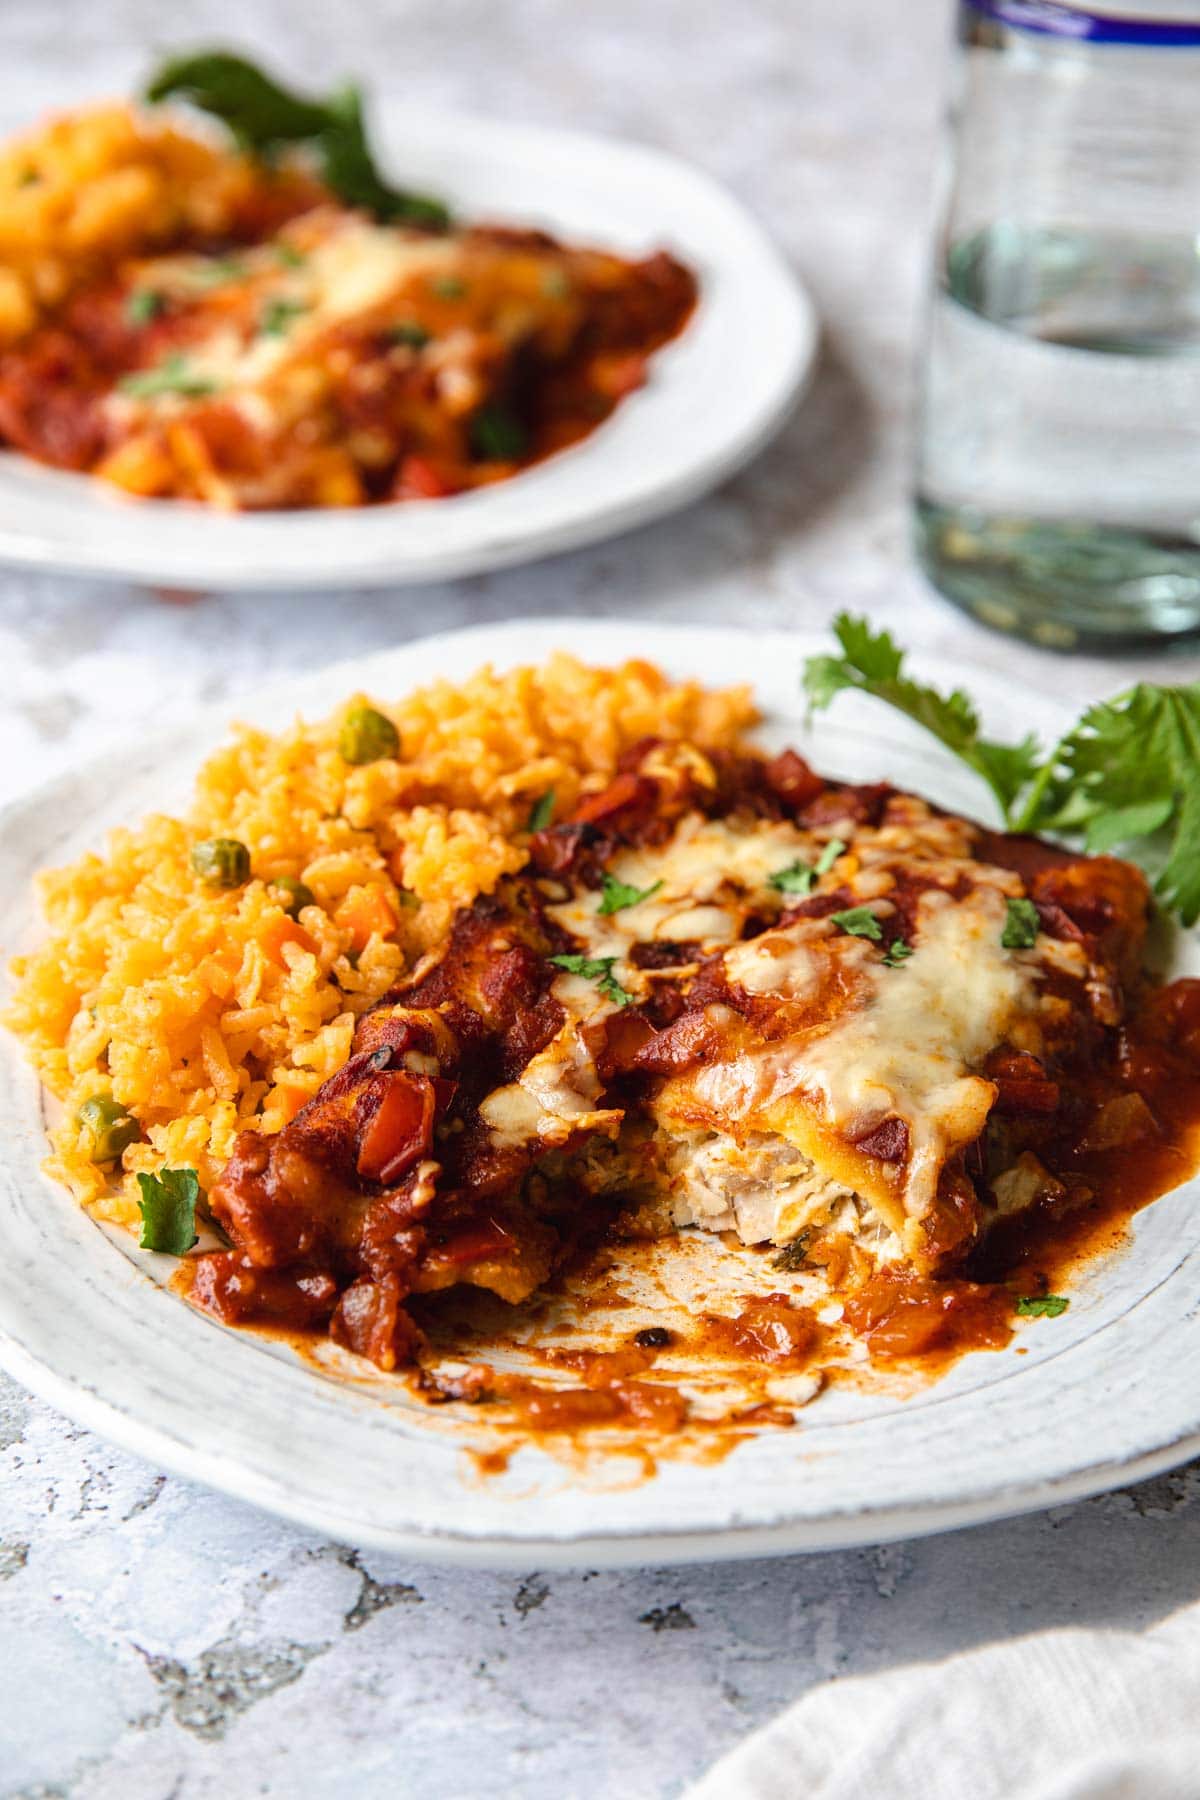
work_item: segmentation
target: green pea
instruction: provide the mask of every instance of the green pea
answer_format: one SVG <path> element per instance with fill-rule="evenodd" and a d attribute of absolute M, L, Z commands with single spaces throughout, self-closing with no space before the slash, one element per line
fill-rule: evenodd
<path fill-rule="evenodd" d="M 141 1132 L 138 1121 L 108 1093 L 97 1093 L 81 1104 L 77 1114 L 77 1121 L 91 1139 L 90 1157 L 94 1163 L 101 1164 L 116 1161 L 127 1147 L 139 1139 Z"/>
<path fill-rule="evenodd" d="M 191 864 L 193 871 L 212 887 L 223 889 L 238 888 L 250 879 L 250 854 L 246 844 L 231 838 L 215 838 L 194 843 L 191 853 Z"/>
<path fill-rule="evenodd" d="M 348 710 L 343 720 L 339 737 L 339 751 L 345 761 L 354 765 L 364 765 L 381 759 L 398 756 L 399 751 L 399 735 L 392 721 L 377 710 L 368 706 L 357 706 Z"/>
<path fill-rule="evenodd" d="M 269 886 L 283 896 L 282 905 L 285 912 L 294 919 L 304 907 L 315 904 L 315 896 L 310 888 L 300 880 L 289 876 L 279 876 L 271 879 Z"/>

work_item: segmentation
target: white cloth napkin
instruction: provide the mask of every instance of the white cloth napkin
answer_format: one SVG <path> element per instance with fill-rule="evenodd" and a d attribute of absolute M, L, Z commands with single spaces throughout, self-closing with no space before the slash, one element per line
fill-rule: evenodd
<path fill-rule="evenodd" d="M 811 1691 L 716 1764 L 687 1794 L 687 1800 L 1200 1800 L 1200 1605 L 1191 1605 L 1144 1633 L 1073 1629 L 1048 1632 L 953 1656 L 944 1661 L 829 1682 Z"/>

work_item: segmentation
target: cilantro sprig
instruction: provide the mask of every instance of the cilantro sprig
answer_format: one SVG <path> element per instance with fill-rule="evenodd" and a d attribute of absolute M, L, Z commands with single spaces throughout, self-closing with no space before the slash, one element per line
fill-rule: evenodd
<path fill-rule="evenodd" d="M 643 889 L 622 882 L 605 871 L 602 875 L 602 896 L 598 911 L 599 916 L 610 916 L 623 909 L 638 905 L 659 891 L 663 885 L 661 878 Z"/>
<path fill-rule="evenodd" d="M 450 224 L 450 214 L 439 200 L 390 186 L 377 169 L 367 140 L 361 92 L 348 84 L 325 98 L 306 98 L 284 88 L 247 59 L 223 50 L 180 55 L 163 63 L 146 86 L 146 100 L 155 103 L 179 96 L 224 122 L 244 152 L 269 162 L 285 145 L 304 145 L 313 153 L 327 186 L 350 206 L 362 208 L 380 219 L 439 230 Z"/>
<path fill-rule="evenodd" d="M 117 385 L 121 392 L 138 399 L 155 399 L 169 394 L 189 398 L 198 398 L 210 395 L 217 391 L 216 383 L 207 377 L 192 371 L 181 352 L 170 352 L 160 365 L 143 370 L 134 371 L 120 378 Z"/>
<path fill-rule="evenodd" d="M 809 894 L 817 879 L 827 873 L 847 847 L 843 840 L 832 838 L 824 847 L 815 865 L 806 864 L 800 858 L 768 877 L 768 885 L 777 891 L 787 894 L 802 896 Z"/>
<path fill-rule="evenodd" d="M 142 1221 L 140 1247 L 181 1257 L 197 1243 L 196 1212 L 202 1197 L 197 1172 L 193 1168 L 172 1169 L 164 1168 L 157 1174 L 138 1173 L 137 1179 L 142 1196 L 138 1203 Z"/>
<path fill-rule="evenodd" d="M 634 997 L 621 986 L 613 971 L 618 960 L 615 956 L 599 957 L 589 957 L 583 954 L 571 953 L 552 956 L 548 961 L 567 972 L 596 982 L 601 994 L 612 1001 L 620 1009 L 632 1003 Z"/>
<path fill-rule="evenodd" d="M 1066 1296 L 1048 1294 L 1040 1296 L 1023 1296 L 1016 1299 L 1015 1310 L 1018 1316 L 1029 1317 L 1058 1317 L 1068 1309 L 1070 1302 Z"/>
<path fill-rule="evenodd" d="M 1013 745 L 984 738 L 977 710 L 963 689 L 945 694 L 906 675 L 903 653 L 887 631 L 874 632 L 868 621 L 842 613 L 833 624 L 842 654 L 809 657 L 803 675 L 810 708 L 821 711 L 842 691 L 857 691 L 883 700 L 927 730 L 986 781 L 1010 831 L 1054 833 L 1080 839 L 1092 853 L 1122 849 L 1147 869 L 1164 904 L 1189 927 L 1200 917 L 1200 682 L 1171 687 L 1140 683 L 1109 700 L 1089 707 L 1071 730 L 1046 752 L 1032 733 Z"/>
<path fill-rule="evenodd" d="M 832 922 L 849 935 L 878 942 L 882 941 L 882 932 L 878 917 L 869 906 L 862 905 L 833 913 L 829 916 Z"/>
<path fill-rule="evenodd" d="M 1006 900 L 1006 917 L 1001 936 L 1001 946 L 1008 949 L 1025 949 L 1034 947 L 1040 928 L 1040 921 L 1036 906 L 1028 897 Z"/>

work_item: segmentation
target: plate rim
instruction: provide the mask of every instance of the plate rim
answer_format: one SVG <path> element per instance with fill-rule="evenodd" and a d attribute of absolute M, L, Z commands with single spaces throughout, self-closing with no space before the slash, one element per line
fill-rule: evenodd
<path fill-rule="evenodd" d="M 0 449 L 0 491 L 7 503 L 0 521 L 0 566 L 199 591 L 234 589 L 266 593 L 416 585 L 497 571 L 605 541 L 682 509 L 738 472 L 770 442 L 805 395 L 815 368 L 821 332 L 813 293 L 753 211 L 708 170 L 668 150 L 626 138 L 451 109 L 411 106 L 383 92 L 374 101 L 385 141 L 390 134 L 443 146 L 460 139 L 482 156 L 490 144 L 499 146 L 520 162 L 542 157 L 585 166 L 596 159 L 657 177 L 665 188 L 689 195 L 696 208 L 724 218 L 754 270 L 752 300 L 762 320 L 774 320 L 770 385 L 716 444 L 632 485 L 599 503 L 576 502 L 555 522 L 531 528 L 507 517 L 513 487 L 527 494 L 532 480 L 559 488 L 565 479 L 554 471 L 617 455 L 606 427 L 507 482 L 444 501 L 406 502 L 403 507 L 228 513 L 188 501 L 142 501 L 97 487 L 96 477 L 46 467 L 14 450 Z M 698 308 L 681 335 L 656 353 L 658 380 L 630 398 L 606 425 L 612 427 L 634 407 L 652 421 L 670 383 L 671 360 L 704 322 L 704 282 Z M 22 490 L 70 517 L 84 501 L 87 513 L 65 539 L 21 516 Z M 336 560 L 315 565 L 294 543 L 297 524 L 321 526 L 337 540 Z M 405 548 L 403 518 L 421 515 L 450 524 L 432 547 Z M 235 568 L 205 560 L 204 527 L 221 535 L 219 557 L 230 558 L 249 540 Z M 736 265 L 718 240 L 709 249 L 712 272 L 727 279 Z M 154 528 L 160 524 L 175 537 L 168 550 L 155 549 Z M 674 242 L 676 234 L 665 209 L 659 241 Z M 149 549 L 136 523 L 143 507 L 151 524 Z M 399 544 L 382 542 L 388 524 L 399 526 Z M 259 537 L 278 537 L 279 547 L 254 544 Z"/>
<path fill-rule="evenodd" d="M 68 1416 L 145 1459 L 331 1537 L 420 1560 L 491 1567 L 610 1566 L 748 1557 L 883 1543 L 993 1521 L 1079 1499 L 1167 1470 L 1200 1452 L 1200 1400 L 1191 1422 L 1162 1441 L 1040 1480 L 1029 1477 L 953 1499 L 838 1506 L 818 1517 L 782 1514 L 769 1523 L 662 1526 L 643 1531 L 619 1526 L 539 1535 L 520 1531 L 521 1501 L 513 1502 L 513 1529 L 394 1525 L 335 1515 L 319 1499 L 285 1492 L 281 1478 L 243 1464 L 214 1468 L 219 1455 L 158 1420 L 148 1422 L 89 1383 L 57 1370 L 51 1356 L 39 1355 L 14 1336 L 0 1316 L 0 1366 Z M 434 663 L 457 656 L 503 663 L 510 648 L 523 658 L 542 654 L 568 634 L 584 655 L 645 654 L 667 661 L 672 647 L 741 640 L 736 628 L 646 622 L 632 646 L 623 621 L 550 618 L 468 627 L 344 660 L 302 677 L 285 677 L 237 703 L 207 704 L 139 748 L 142 752 L 198 734 L 220 739 L 235 716 L 286 704 L 304 707 L 307 692 L 346 681 L 371 686 L 371 671 L 418 657 Z M 0 812 L 0 840 L 7 837 L 27 809 L 45 808 L 85 770 L 94 771 L 121 759 L 120 747 L 79 763 L 11 800 Z M 814 633 L 760 633 L 760 642 L 798 659 L 827 640 Z M 1031 689 L 1030 698 L 1050 715 L 1066 711 L 1059 698 Z M 981 671 L 972 678 L 977 691 L 994 682 L 998 694 L 1002 677 Z M 918 661 L 932 674 L 947 661 L 918 651 Z M 72 1216 L 97 1229 L 65 1192 L 58 1190 Z"/>

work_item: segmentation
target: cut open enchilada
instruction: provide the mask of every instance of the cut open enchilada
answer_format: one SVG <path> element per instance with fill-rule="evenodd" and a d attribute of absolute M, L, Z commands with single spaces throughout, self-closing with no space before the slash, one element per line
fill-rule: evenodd
<path fill-rule="evenodd" d="M 830 784 L 790 751 L 776 758 L 650 741 L 631 749 L 612 783 L 530 838 L 528 866 L 458 914 L 445 940 L 358 1023 L 351 1059 L 275 1139 L 244 1133 L 210 1200 L 232 1246 L 195 1259 L 192 1298 L 226 1318 L 329 1324 L 335 1338 L 386 1367 L 411 1359 L 422 1341 L 406 1301 L 464 1283 L 522 1302 L 590 1235 L 734 1228 L 746 1242 L 780 1245 L 784 1266 L 823 1265 L 838 1285 L 860 1288 L 887 1267 L 918 1283 L 966 1272 L 993 1225 L 1030 1208 L 1068 1210 L 1089 1198 L 1074 1153 L 1090 1139 L 1135 1140 L 1150 1111 L 1122 1061 L 1148 906 L 1147 884 L 1132 866 L 990 832 L 889 787 Z"/>

